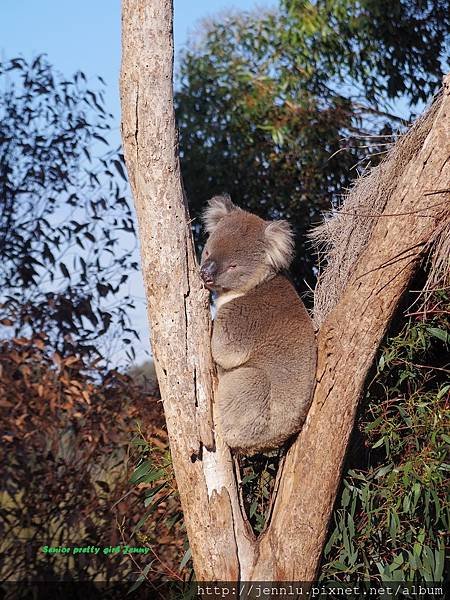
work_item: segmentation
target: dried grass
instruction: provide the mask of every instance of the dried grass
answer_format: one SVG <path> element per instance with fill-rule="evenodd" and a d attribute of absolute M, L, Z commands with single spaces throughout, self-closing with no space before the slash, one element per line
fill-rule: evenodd
<path fill-rule="evenodd" d="M 357 261 L 367 244 L 378 219 L 408 164 L 421 148 L 432 126 L 442 98 L 440 93 L 431 106 L 413 125 L 404 135 L 400 136 L 381 163 L 359 178 L 346 196 L 341 207 L 325 217 L 324 223 L 311 232 L 310 236 L 318 252 L 320 263 L 325 264 L 323 270 L 319 264 L 320 272 L 314 294 L 314 321 L 317 329 L 338 302 L 351 276 Z M 450 241 L 449 237 L 450 223 L 450 211 L 449 219 L 435 234 L 433 244 L 433 256 L 430 269 L 429 285 L 448 285 Z"/>
<path fill-rule="evenodd" d="M 437 290 L 446 290 L 450 289 L 450 205 L 446 216 L 438 226 L 431 239 L 428 245 L 429 252 L 428 253 L 429 258 L 427 266 L 427 279 L 420 297 L 421 303 L 421 310 L 426 310 L 433 295 L 433 292 Z"/>

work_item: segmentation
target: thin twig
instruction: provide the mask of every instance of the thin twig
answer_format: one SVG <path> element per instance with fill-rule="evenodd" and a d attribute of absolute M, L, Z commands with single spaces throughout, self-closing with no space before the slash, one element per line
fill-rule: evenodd
<path fill-rule="evenodd" d="M 342 215 L 349 216 L 353 216 L 367 218 L 393 217 L 400 216 L 405 216 L 419 213 L 425 210 L 430 210 L 448 203 L 447 200 L 435 204 L 410 211 L 405 212 L 393 213 L 381 213 L 375 214 L 367 213 L 347 212 L 340 210 L 336 211 L 336 216 Z M 418 215 L 421 216 L 430 218 L 435 215 Z M 432 192 L 423 195 L 430 195 L 433 193 L 443 193 L 440 191 L 438 192 Z"/>

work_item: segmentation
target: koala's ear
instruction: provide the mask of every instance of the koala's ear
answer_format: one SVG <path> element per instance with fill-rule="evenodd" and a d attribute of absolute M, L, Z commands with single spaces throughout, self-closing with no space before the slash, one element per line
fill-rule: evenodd
<path fill-rule="evenodd" d="M 225 194 L 223 195 L 212 197 L 208 202 L 208 206 L 203 213 L 202 218 L 205 228 L 208 233 L 212 233 L 221 219 L 230 213 L 236 210 L 241 210 L 233 204 L 229 195 Z"/>
<path fill-rule="evenodd" d="M 294 251 L 294 236 L 290 224 L 284 220 L 276 220 L 268 223 L 265 229 L 265 234 L 267 246 L 267 256 L 269 264 L 277 271 L 288 268 L 292 260 Z"/>

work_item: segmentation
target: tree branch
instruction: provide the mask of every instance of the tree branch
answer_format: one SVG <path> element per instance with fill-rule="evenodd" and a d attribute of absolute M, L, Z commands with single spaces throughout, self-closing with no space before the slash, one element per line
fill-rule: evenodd
<path fill-rule="evenodd" d="M 261 580 L 269 579 L 311 581 L 316 577 L 332 511 L 341 476 L 344 459 L 360 396 L 377 350 L 421 258 L 424 245 L 431 237 L 443 214 L 448 214 L 448 205 L 430 203 L 427 192 L 450 180 L 450 165 L 448 158 L 450 99 L 450 80 L 447 76 L 440 107 L 430 131 L 421 149 L 404 169 L 388 202 L 372 233 L 370 240 L 358 263 L 341 299 L 322 326 L 318 338 L 317 388 L 305 425 L 287 457 L 274 510 L 272 523 L 260 544 L 260 557 L 251 577 Z M 391 260 L 397 256 L 407 256 L 409 262 Z M 421 211 L 434 218 L 421 218 Z"/>
<path fill-rule="evenodd" d="M 121 78 L 122 128 L 125 157 L 138 216 L 142 266 L 148 304 L 152 347 L 167 422 L 172 458 L 194 562 L 196 579 L 213 581 L 278 580 L 312 581 L 316 576 L 359 398 L 377 349 L 419 261 L 424 245 L 430 238 L 446 205 L 431 203 L 426 194 L 450 180 L 450 165 L 446 151 L 448 144 L 449 84 L 447 80 L 435 122 L 419 153 L 404 168 L 360 258 L 344 294 L 320 330 L 316 392 L 306 423 L 286 457 L 269 525 L 257 541 L 242 515 L 231 455 L 217 430 L 213 439 L 211 408 L 214 370 L 210 352 L 210 322 L 208 298 L 199 278 L 180 173 L 173 103 L 172 0 L 123 0 L 123 52 Z M 393 260 L 406 255 L 409 262 Z M 420 218 L 420 211 L 433 218 Z"/>

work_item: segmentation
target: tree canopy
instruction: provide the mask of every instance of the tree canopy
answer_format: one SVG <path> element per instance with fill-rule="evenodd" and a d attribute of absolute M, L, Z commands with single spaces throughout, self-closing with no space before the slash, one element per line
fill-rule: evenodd
<path fill-rule="evenodd" d="M 70 80 L 59 74 L 42 55 L 30 62 L 17 58 L 0 62 L 0 79 L 3 91 L 0 95 L 0 243 L 1 324 L 11 328 L 11 335 L 44 336 L 50 346 L 64 354 L 76 353 L 106 357 L 111 345 L 106 336 L 113 332 L 126 340 L 130 332 L 128 311 L 133 303 L 123 290 L 129 272 L 138 266 L 127 248 L 135 244 L 134 224 L 124 182 L 126 178 L 121 152 L 109 146 L 108 134 L 112 116 L 105 110 L 101 79 L 96 88 L 90 90 L 85 74 L 79 71 Z"/>
<path fill-rule="evenodd" d="M 228 191 L 236 202 L 267 217 L 285 216 L 291 220 L 298 234 L 297 254 L 292 274 L 301 288 L 303 278 L 313 282 L 313 262 L 305 246 L 305 232 L 321 219 L 321 213 L 338 203 L 360 168 L 377 162 L 392 140 L 391 134 L 405 124 L 394 112 L 391 103 L 400 99 L 405 113 L 420 101 L 425 101 L 440 84 L 449 22 L 449 3 L 444 0 L 424 2 L 333 0 L 285 0 L 277 10 L 263 13 L 236 13 L 204 23 L 196 41 L 181 55 L 176 101 L 184 182 L 193 215 L 198 216 L 208 196 Z"/>

